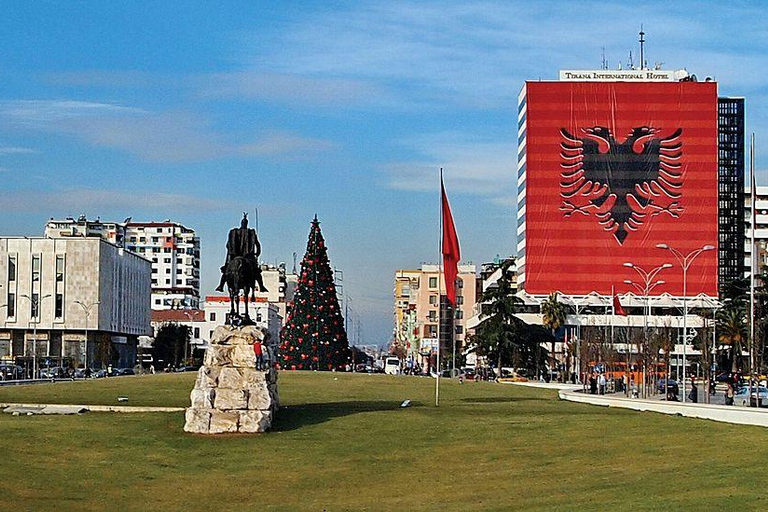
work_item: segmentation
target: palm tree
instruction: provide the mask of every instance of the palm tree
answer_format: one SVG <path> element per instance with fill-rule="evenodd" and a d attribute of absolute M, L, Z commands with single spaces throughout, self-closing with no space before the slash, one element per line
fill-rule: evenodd
<path fill-rule="evenodd" d="M 522 301 L 513 294 L 512 284 L 509 273 L 509 268 L 515 261 L 510 259 L 501 264 L 501 275 L 494 286 L 487 289 L 481 297 L 483 312 L 486 317 L 478 328 L 474 341 L 479 349 L 487 354 L 494 354 L 497 359 L 499 377 L 501 370 L 502 355 L 511 353 L 519 340 L 521 322 L 514 315 L 521 310 Z"/>
<path fill-rule="evenodd" d="M 555 368 L 556 363 L 555 356 L 555 331 L 565 324 L 566 318 L 566 310 L 564 304 L 558 301 L 558 293 L 553 291 L 541 305 L 542 320 L 544 325 L 551 330 L 553 337 L 551 343 L 551 355 L 552 363 L 550 368 L 552 372 Z"/>
<path fill-rule="evenodd" d="M 731 371 L 736 372 L 739 366 L 739 361 L 741 354 L 743 343 L 748 338 L 746 324 L 743 311 L 737 307 L 723 309 L 719 315 L 718 328 L 718 340 L 723 344 L 731 347 Z"/>

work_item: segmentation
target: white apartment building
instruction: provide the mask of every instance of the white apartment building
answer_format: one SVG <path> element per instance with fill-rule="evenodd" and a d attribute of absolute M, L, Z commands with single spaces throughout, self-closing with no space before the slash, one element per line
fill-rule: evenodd
<path fill-rule="evenodd" d="M 150 333 L 150 310 L 149 306 L 151 265 L 148 260 L 96 237 L 72 238 L 53 238 L 3 237 L 0 241 L 0 317 L 3 322 L 0 332 L 0 357 L 29 367 L 30 363 L 46 364 L 45 359 L 52 365 L 99 366 L 98 348 L 108 342 L 112 347 L 112 360 L 103 362 L 123 367 L 135 365 L 137 337 Z"/>
<path fill-rule="evenodd" d="M 152 290 L 151 305 L 152 309 L 161 309 L 180 308 L 197 309 L 200 305 L 200 240 L 193 230 L 175 222 L 166 221 L 164 222 L 130 223 L 126 225 L 125 244 L 127 249 L 147 258 L 152 262 Z"/>
<path fill-rule="evenodd" d="M 128 218 L 121 222 L 88 221 L 84 215 L 77 219 L 71 218 L 60 220 L 50 219 L 44 228 L 46 238 L 67 237 L 97 237 L 136 253 L 152 262 L 151 284 L 152 288 L 151 309 L 161 309 L 182 308 L 197 309 L 200 304 L 200 241 L 193 230 L 179 223 L 168 220 L 161 222 L 133 222 Z"/>
<path fill-rule="evenodd" d="M 261 264 L 262 278 L 267 292 L 256 291 L 256 299 L 261 299 L 275 305 L 281 318 L 286 318 L 288 305 L 293 301 L 296 288 L 298 284 L 298 276 L 294 273 L 287 273 L 284 262 L 277 266 Z"/>
<path fill-rule="evenodd" d="M 755 225 L 755 245 L 758 251 L 758 254 L 762 254 L 762 258 L 758 259 L 758 265 L 768 265 L 768 256 L 767 252 L 768 246 L 768 186 L 756 186 L 755 207 L 756 212 Z M 748 277 L 751 267 L 752 250 L 751 243 L 751 224 L 752 220 L 751 209 L 751 187 L 745 187 L 745 199 L 744 218 L 746 225 L 746 230 L 744 268 L 744 275 Z M 760 270 L 759 267 L 756 269 L 758 274 Z"/>
<path fill-rule="evenodd" d="M 206 345 L 211 338 L 216 327 L 226 324 L 227 315 L 230 311 L 230 300 L 228 296 L 206 296 L 203 306 L 203 310 L 205 314 L 204 320 L 200 325 L 200 336 Z M 270 336 L 270 343 L 276 344 L 278 342 L 283 319 L 279 314 L 278 306 L 257 297 L 256 301 L 248 304 L 250 318 L 259 326 L 265 328 Z M 240 312 L 244 314 L 244 302 L 241 296 L 240 301 Z M 198 326 L 194 324 L 193 328 Z"/>

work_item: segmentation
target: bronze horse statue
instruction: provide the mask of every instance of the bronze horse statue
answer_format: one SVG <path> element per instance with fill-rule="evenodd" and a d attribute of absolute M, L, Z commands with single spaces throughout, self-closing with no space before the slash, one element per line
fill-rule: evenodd
<path fill-rule="evenodd" d="M 261 269 L 257 259 L 261 250 L 255 230 L 248 228 L 247 214 L 244 214 L 240 227 L 230 230 L 227 243 L 227 254 L 225 264 L 221 267 L 222 275 L 217 291 L 222 291 L 225 283 L 229 293 L 231 309 L 229 314 L 228 321 L 231 325 L 251 325 L 255 323 L 250 319 L 248 311 L 248 302 L 251 297 L 255 301 L 256 283 L 262 292 L 267 291 L 262 279 Z M 245 311 L 243 316 L 240 312 L 240 293 L 242 289 L 245 305 Z"/>

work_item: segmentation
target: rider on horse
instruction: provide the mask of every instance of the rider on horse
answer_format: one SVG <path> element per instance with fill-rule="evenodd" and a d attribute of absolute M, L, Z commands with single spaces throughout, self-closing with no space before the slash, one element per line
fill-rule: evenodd
<path fill-rule="evenodd" d="M 259 285 L 262 292 L 268 291 L 263 283 L 260 269 L 257 259 L 261 252 L 261 247 L 255 230 L 248 227 L 247 213 L 244 213 L 240 228 L 234 228 L 229 231 L 227 245 L 226 243 L 227 253 L 225 263 L 221 268 L 222 275 L 216 291 L 223 292 L 224 285 L 227 281 L 227 269 L 231 261 L 238 257 L 242 257 L 251 265 L 256 277 L 255 280 Z"/>

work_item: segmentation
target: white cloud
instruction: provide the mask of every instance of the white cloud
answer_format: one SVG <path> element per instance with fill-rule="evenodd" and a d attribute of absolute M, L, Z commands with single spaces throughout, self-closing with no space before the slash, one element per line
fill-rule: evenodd
<path fill-rule="evenodd" d="M 142 109 L 106 103 L 76 101 L 18 100 L 0 102 L 0 119 L 20 128 L 59 133 L 83 139 L 94 146 L 123 150 L 147 161 L 176 163 L 183 162 L 203 161 L 236 156 L 257 156 L 297 158 L 305 158 L 319 151 L 327 150 L 335 146 L 329 141 L 304 137 L 288 132 L 263 132 L 252 140 L 236 140 L 244 138 L 221 133 L 213 129 L 205 119 L 188 112 L 152 112 Z"/>
<path fill-rule="evenodd" d="M 16 154 L 29 154 L 36 153 L 38 151 L 30 148 L 22 147 L 0 147 L 0 156 Z"/>
<path fill-rule="evenodd" d="M 232 208 L 228 203 L 219 200 L 203 198 L 182 194 L 139 191 L 107 190 L 77 188 L 51 191 L 0 191 L 0 202 L 5 212 L 40 213 L 50 214 L 58 211 L 70 214 L 77 214 L 87 211 L 111 210 L 179 212 L 211 211 Z"/>
<path fill-rule="evenodd" d="M 10 100 L 8 101 L 0 101 L 0 114 L 9 120 L 25 124 L 34 124 L 54 122 L 77 119 L 111 116 L 109 117 L 141 114 L 145 112 L 140 109 L 107 103 L 69 100 Z"/>
<path fill-rule="evenodd" d="M 327 77 L 311 77 L 288 73 L 277 73 L 250 71 L 213 74 L 195 79 L 199 96 L 211 98 L 232 98 L 271 101 L 288 101 L 307 104 L 331 106 L 343 104 L 347 105 L 362 102 L 373 96 L 381 96 L 383 92 L 369 82 L 361 80 Z"/>
<path fill-rule="evenodd" d="M 493 197 L 497 196 L 514 183 L 515 167 L 516 143 L 483 140 L 454 133 L 440 133 L 416 138 L 405 143 L 421 156 L 409 162 L 400 162 L 384 166 L 389 175 L 388 184 L 391 188 L 415 191 L 431 191 L 439 187 L 439 168 L 443 167 L 446 186 L 450 188 L 452 193 L 469 193 Z"/>

